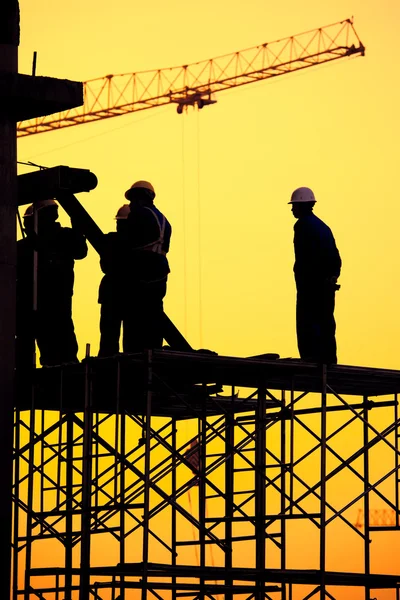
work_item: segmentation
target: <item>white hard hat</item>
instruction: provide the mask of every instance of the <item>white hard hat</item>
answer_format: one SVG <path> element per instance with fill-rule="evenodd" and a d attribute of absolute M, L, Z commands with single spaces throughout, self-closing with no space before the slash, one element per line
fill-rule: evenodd
<path fill-rule="evenodd" d="M 316 200 L 313 192 L 310 188 L 306 187 L 299 187 L 301 188 L 297 188 L 292 194 L 290 203 L 288 204 L 299 203 L 316 202 Z"/>
<path fill-rule="evenodd" d="M 52 199 L 48 199 L 50 200 L 41 200 L 36 202 L 35 205 L 36 211 L 49 207 L 54 206 L 58 208 L 58 204 Z M 31 204 L 26 210 L 24 214 L 24 217 L 32 217 L 34 213 L 34 204 Z"/>
<path fill-rule="evenodd" d="M 153 198 L 156 196 L 154 188 L 150 182 L 142 180 L 139 180 L 132 184 L 132 185 L 125 193 L 125 198 L 129 200 L 131 193 L 130 195 L 131 190 L 139 188 L 140 189 L 145 189 L 153 193 Z"/>
<path fill-rule="evenodd" d="M 127 204 L 123 204 L 118 210 L 115 219 L 118 220 L 127 219 L 130 212 L 130 206 Z"/>

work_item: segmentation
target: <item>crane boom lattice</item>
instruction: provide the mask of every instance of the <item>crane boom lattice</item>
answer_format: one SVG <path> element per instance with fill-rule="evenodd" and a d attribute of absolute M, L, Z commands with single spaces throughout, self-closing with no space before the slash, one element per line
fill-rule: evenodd
<path fill-rule="evenodd" d="M 342 58 L 359 55 L 364 55 L 365 49 L 356 32 L 351 18 L 337 23 L 283 39 L 212 59 L 178 67 L 133 73 L 112 75 L 84 82 L 85 101 L 82 107 L 18 123 L 18 137 L 30 135 L 123 115 L 172 103 L 177 105 L 177 109 L 180 114 L 184 107 L 189 105 L 201 107 L 213 103 L 212 97 L 215 93 L 315 66 Z"/>

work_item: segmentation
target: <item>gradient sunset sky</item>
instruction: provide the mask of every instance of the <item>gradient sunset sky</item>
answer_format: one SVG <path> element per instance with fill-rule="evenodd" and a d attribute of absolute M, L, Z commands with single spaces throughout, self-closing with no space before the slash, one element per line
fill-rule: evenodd
<path fill-rule="evenodd" d="M 298 356 L 295 331 L 295 289 L 293 277 L 293 218 L 287 203 L 294 188 L 303 185 L 313 188 L 318 202 L 315 212 L 332 227 L 343 260 L 342 287 L 337 296 L 338 357 L 340 363 L 400 368 L 398 341 L 400 330 L 398 295 L 400 284 L 398 157 L 400 84 L 397 69 L 400 56 L 398 33 L 400 6 L 396 1 L 339 0 L 327 3 L 314 0 L 280 2 L 207 0 L 200 4 L 182 1 L 141 3 L 119 0 L 112 3 L 73 0 L 63 5 L 46 0 L 21 0 L 20 72 L 30 73 L 33 51 L 38 51 L 37 74 L 82 81 L 106 75 L 183 65 L 292 35 L 354 16 L 355 28 L 366 48 L 366 57 L 349 59 L 219 94 L 215 105 L 179 116 L 171 106 L 18 140 L 18 159 L 50 166 L 60 164 L 91 169 L 100 180 L 96 190 L 79 198 L 105 232 L 115 229 L 114 213 L 124 201 L 123 192 L 137 179 L 149 179 L 157 190 L 156 202 L 172 222 L 171 272 L 165 310 L 194 347 L 207 347 L 221 354 L 245 356 L 274 351 L 283 356 Z M 92 249 L 87 259 L 76 265 L 74 315 L 81 356 L 88 341 L 94 355 L 99 343 L 97 291 L 101 275 L 97 256 Z"/>
<path fill-rule="evenodd" d="M 275 351 L 282 357 L 298 357 L 295 328 L 295 288 L 293 276 L 293 218 L 288 203 L 293 188 L 311 186 L 317 198 L 316 213 L 332 228 L 343 262 L 336 312 L 339 363 L 400 369 L 400 313 L 399 308 L 400 270 L 398 152 L 400 133 L 399 35 L 400 7 L 398 0 L 338 0 L 329 3 L 320 0 L 242 1 L 220 0 L 153 2 L 73 0 L 63 4 L 49 0 L 20 0 L 21 18 L 20 72 L 31 73 L 33 51 L 37 51 L 37 74 L 83 81 L 106 75 L 177 66 L 222 55 L 306 31 L 354 16 L 355 29 L 366 48 L 366 57 L 343 60 L 219 94 L 215 105 L 178 116 L 174 105 L 18 140 L 18 159 L 52 167 L 59 164 L 91 169 L 100 181 L 95 191 L 78 196 L 104 232 L 115 230 L 115 212 L 125 202 L 124 191 L 137 179 L 149 179 L 157 190 L 156 203 L 172 223 L 169 288 L 165 303 L 166 312 L 194 347 L 208 348 L 225 355 L 246 356 Z M 92 356 L 97 354 L 99 339 L 98 287 L 102 275 L 97 254 L 91 247 L 87 258 L 75 264 L 74 319 L 82 358 L 86 343 L 90 343 Z M 383 564 L 385 546 L 378 542 L 377 551 Z M 388 557 L 390 571 L 397 567 L 393 552 Z M 69 219 L 60 211 L 62 223 L 69 225 Z M 21 166 L 20 173 L 31 169 Z"/>

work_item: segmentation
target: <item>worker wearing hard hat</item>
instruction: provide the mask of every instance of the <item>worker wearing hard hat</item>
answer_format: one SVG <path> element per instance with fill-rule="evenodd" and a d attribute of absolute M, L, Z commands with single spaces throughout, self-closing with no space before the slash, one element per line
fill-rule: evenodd
<path fill-rule="evenodd" d="M 17 358 L 20 365 L 31 366 L 35 340 L 40 352 L 40 364 L 47 366 L 76 361 L 78 348 L 72 317 L 72 300 L 74 281 L 74 260 L 86 257 L 88 249 L 85 238 L 75 226 L 71 228 L 62 227 L 58 221 L 58 205 L 53 199 L 37 202 L 26 209 L 24 216 L 24 236 L 17 244 Z"/>
<path fill-rule="evenodd" d="M 126 217 L 126 226 L 119 236 L 121 242 L 116 245 L 120 261 L 111 260 L 103 259 L 102 264 L 108 271 L 109 277 L 115 281 L 112 292 L 116 313 L 122 314 L 123 330 L 123 351 L 130 353 L 149 348 L 158 348 L 162 347 L 163 299 L 166 293 L 166 288 L 169 271 L 169 264 L 166 256 L 169 250 L 171 234 L 171 226 L 165 217 L 154 204 L 155 191 L 151 183 L 141 180 L 136 182 L 125 192 L 125 197 L 129 202 L 129 211 Z M 101 318 L 101 332 L 100 355 L 110 355 L 118 351 L 119 327 L 117 339 L 116 334 L 116 320 Z M 104 303 L 102 303 L 102 312 L 104 317 Z M 115 263 L 122 263 L 122 268 Z"/>
<path fill-rule="evenodd" d="M 125 193 L 125 197 L 130 203 L 130 211 L 127 221 L 128 239 L 132 254 L 134 269 L 133 275 L 134 283 L 131 289 L 129 309 L 124 317 L 124 352 L 131 352 L 145 348 L 161 348 L 163 339 L 163 299 L 166 293 L 168 275 L 170 271 L 167 256 L 170 247 L 171 225 L 159 209 L 154 205 L 155 191 L 151 183 L 141 180 L 135 182 Z"/>
<path fill-rule="evenodd" d="M 301 360 L 330 364 L 337 364 L 335 332 L 336 326 L 334 317 L 335 293 L 339 288 L 337 282 L 341 269 L 341 259 L 332 233 L 329 227 L 312 212 L 316 201 L 313 191 L 306 187 L 300 187 L 293 192 L 289 203 L 292 207 L 292 212 L 297 221 L 294 227 L 294 243 L 295 259 L 294 270 L 297 292 L 296 318 L 298 346 Z"/>
<path fill-rule="evenodd" d="M 118 209 L 115 217 L 116 221 L 116 231 L 106 234 L 100 262 L 101 268 L 104 274 L 100 284 L 98 301 L 101 306 L 100 319 L 100 339 L 99 356 L 111 356 L 119 352 L 119 341 L 124 312 L 126 293 L 126 280 L 129 267 L 127 240 L 127 220 L 130 210 L 129 204 L 125 204 Z"/>

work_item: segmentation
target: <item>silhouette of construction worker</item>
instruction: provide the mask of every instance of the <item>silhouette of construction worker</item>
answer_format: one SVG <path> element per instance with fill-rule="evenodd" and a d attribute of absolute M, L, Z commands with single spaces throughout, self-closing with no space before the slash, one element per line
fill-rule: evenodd
<path fill-rule="evenodd" d="M 148 181 L 136 181 L 124 195 L 130 203 L 127 218 L 120 231 L 106 249 L 101 264 L 106 275 L 106 284 L 102 283 L 106 290 L 106 305 L 108 301 L 106 286 L 110 286 L 110 304 L 114 304 L 118 316 L 114 319 L 104 316 L 110 313 L 104 310 L 104 295 L 102 303 L 101 337 L 99 354 L 103 356 L 115 354 L 118 350 L 119 323 L 122 314 L 123 332 L 123 350 L 126 354 L 150 348 L 161 348 L 163 337 L 162 327 L 163 321 L 163 299 L 166 293 L 167 280 L 170 269 L 166 255 L 169 250 L 171 234 L 171 226 L 165 217 L 154 205 L 155 192 L 153 186 Z M 110 282 L 114 280 L 114 285 L 107 283 L 108 275 Z"/>
<path fill-rule="evenodd" d="M 335 335 L 336 327 L 334 316 L 335 298 L 335 293 L 339 288 L 337 282 L 341 269 L 341 259 L 332 233 L 329 227 L 312 212 L 316 201 L 312 190 L 306 187 L 302 187 L 295 190 L 291 197 L 292 212 L 297 221 L 294 227 L 294 244 L 295 258 L 294 271 L 297 293 L 296 319 L 298 347 L 301 359 L 307 361 L 329 364 L 336 364 L 337 360 Z"/>
<path fill-rule="evenodd" d="M 40 363 L 44 366 L 56 365 L 76 361 L 78 348 L 72 317 L 72 302 L 74 279 L 74 260 L 86 257 L 88 251 L 85 238 L 73 222 L 71 228 L 62 227 L 58 221 L 58 204 L 53 200 L 44 200 L 28 207 L 24 216 L 24 227 L 25 237 L 17 242 L 17 365 L 25 367 L 32 366 L 35 339 L 40 352 Z"/>
<path fill-rule="evenodd" d="M 116 232 L 108 233 L 105 237 L 104 247 L 101 256 L 100 264 L 104 275 L 100 284 L 98 301 L 101 305 L 100 322 L 100 341 L 99 356 L 111 356 L 119 353 L 119 343 L 121 328 L 124 317 L 124 308 L 127 298 L 127 279 L 130 274 L 129 248 L 127 240 L 127 220 L 130 209 L 129 204 L 124 204 L 116 213 Z"/>

